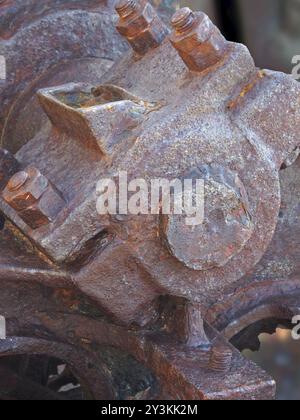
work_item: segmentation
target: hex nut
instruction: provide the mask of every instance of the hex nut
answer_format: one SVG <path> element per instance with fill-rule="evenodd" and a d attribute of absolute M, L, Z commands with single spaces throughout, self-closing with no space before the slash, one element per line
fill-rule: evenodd
<path fill-rule="evenodd" d="M 65 206 L 65 202 L 60 192 L 50 183 L 46 177 L 41 174 L 39 170 L 33 167 L 29 167 L 23 171 L 17 173 L 11 178 L 2 194 L 3 198 L 10 206 L 16 210 L 25 223 L 33 229 L 36 229 L 42 226 L 50 223 L 54 221 L 58 214 L 63 208 Z"/>
<path fill-rule="evenodd" d="M 183 8 L 176 12 L 173 17 L 171 22 L 173 27 L 173 31 L 170 37 L 170 41 L 176 49 L 187 66 L 192 71 L 201 72 L 214 65 L 224 58 L 230 44 L 223 36 L 217 27 L 211 21 L 208 16 L 201 12 L 193 12 L 188 8 Z"/>

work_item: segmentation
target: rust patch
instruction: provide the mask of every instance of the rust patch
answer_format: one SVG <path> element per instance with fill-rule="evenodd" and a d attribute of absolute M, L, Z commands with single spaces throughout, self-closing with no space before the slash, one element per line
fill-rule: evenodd
<path fill-rule="evenodd" d="M 257 85 L 263 79 L 267 76 L 264 70 L 259 70 L 246 86 L 244 86 L 242 90 L 233 100 L 232 99 L 228 105 L 228 109 L 233 110 L 233 109 L 238 107 L 245 98 Z"/>

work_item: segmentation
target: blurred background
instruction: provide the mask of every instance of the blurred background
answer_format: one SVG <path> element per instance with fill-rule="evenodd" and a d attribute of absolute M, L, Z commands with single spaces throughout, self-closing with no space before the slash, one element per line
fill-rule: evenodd
<path fill-rule="evenodd" d="M 228 40 L 244 43 L 248 47 L 258 67 L 291 73 L 296 64 L 292 62 L 293 57 L 300 56 L 300 0 L 186 0 L 176 1 L 169 0 L 169 5 L 178 8 L 187 6 L 194 10 L 204 11 L 216 23 Z M 251 326 L 252 334 L 247 331 L 242 332 L 243 337 L 238 337 L 239 344 L 233 339 L 233 343 L 245 356 L 259 365 L 277 381 L 277 400 L 300 400 L 300 341 L 293 340 L 291 336 L 291 326 L 287 326 L 273 320 L 271 330 L 266 333 L 268 321 L 262 326 Z M 168 5 L 168 0 L 163 2 Z M 242 342 L 242 346 L 238 346 Z"/>

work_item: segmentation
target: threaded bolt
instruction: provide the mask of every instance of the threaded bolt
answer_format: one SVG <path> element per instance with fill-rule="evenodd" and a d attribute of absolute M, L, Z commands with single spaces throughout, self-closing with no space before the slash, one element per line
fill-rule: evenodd
<path fill-rule="evenodd" d="M 132 14 L 137 11 L 138 4 L 137 0 L 121 0 L 116 4 L 115 8 L 117 12 L 122 19 L 125 19 Z"/>
<path fill-rule="evenodd" d="M 9 191 L 13 192 L 18 190 L 25 184 L 29 177 L 28 173 L 24 171 L 20 171 L 22 172 L 19 172 L 12 177 L 8 183 L 7 188 L 8 186 Z"/>
<path fill-rule="evenodd" d="M 231 367 L 233 354 L 231 349 L 228 347 L 224 345 L 218 345 L 214 347 L 213 347 L 211 351 L 211 355 L 209 364 L 209 368 L 214 371 L 221 373 L 225 373 L 229 371 Z"/>
<path fill-rule="evenodd" d="M 172 27 L 179 33 L 183 33 L 184 32 L 192 27 L 195 21 L 195 15 L 193 11 L 189 8 L 188 7 L 184 7 L 176 12 L 173 16 L 171 22 Z"/>

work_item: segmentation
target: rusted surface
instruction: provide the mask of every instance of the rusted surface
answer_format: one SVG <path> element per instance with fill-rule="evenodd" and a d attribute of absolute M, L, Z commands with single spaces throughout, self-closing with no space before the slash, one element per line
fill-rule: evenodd
<path fill-rule="evenodd" d="M 215 371 L 223 373 L 230 371 L 232 364 L 232 352 L 230 348 L 221 344 L 218 344 L 213 347 L 211 355 L 209 364 L 209 368 Z"/>
<path fill-rule="evenodd" d="M 223 59 L 229 47 L 229 43 L 224 38 L 216 27 L 204 13 L 195 13 L 187 7 L 186 7 L 176 12 L 172 19 L 171 23 L 174 30 L 172 34 L 171 41 L 174 46 L 178 51 L 181 57 L 190 70 L 201 72 L 214 65 Z"/>
<path fill-rule="evenodd" d="M 252 217 L 249 211 L 249 205 L 246 190 L 237 175 L 217 165 L 207 165 L 194 170 L 187 177 L 191 179 L 205 179 L 204 194 L 206 199 L 205 208 L 205 218 L 204 223 L 200 224 L 192 229 L 186 222 L 187 215 L 179 216 L 168 216 L 163 227 L 169 249 L 174 256 L 188 267 L 195 270 L 202 271 L 224 266 L 236 255 L 241 252 L 253 233 L 253 227 Z"/>
<path fill-rule="evenodd" d="M 54 129 L 78 142 L 87 149 L 91 149 L 95 153 L 99 155 L 99 160 L 101 159 L 101 155 L 110 158 L 119 150 L 122 141 L 124 148 L 128 136 L 128 132 L 140 124 L 147 111 L 147 108 L 141 99 L 132 96 L 127 92 L 114 86 L 98 86 L 95 90 L 92 85 L 84 84 L 70 84 L 54 89 L 45 89 L 39 91 L 39 98 L 42 105 L 53 125 Z M 130 136 L 129 140 L 128 148 L 130 145 Z"/>
<path fill-rule="evenodd" d="M 200 306 L 196 304 L 192 303 L 187 303 L 184 306 L 183 319 L 182 317 L 183 326 L 182 330 L 183 336 L 182 335 L 183 340 L 182 341 L 187 347 L 196 348 L 201 348 L 205 351 L 209 352 L 208 351 L 211 347 L 211 343 L 206 335 Z"/>
<path fill-rule="evenodd" d="M 232 347 L 233 361 L 229 375 L 208 369 L 209 354 L 199 348 L 189 348 L 179 343 L 170 335 L 156 331 L 129 329 L 113 324 L 100 313 L 93 312 L 93 305 L 76 294 L 68 301 L 61 297 L 66 293 L 58 294 L 43 286 L 39 288 L 29 284 L 25 287 L 20 283 L 9 286 L 11 290 L 4 293 L 3 300 L 8 299 L 10 306 L 5 312 L 9 338 L 1 343 L 0 350 L 1 357 L 25 354 L 29 355 L 36 354 L 52 356 L 67 361 L 81 382 L 91 393 L 93 398 L 101 399 L 118 397 L 124 384 L 120 384 L 118 377 L 122 378 L 123 369 L 130 368 L 133 375 L 131 385 L 127 387 L 127 394 L 123 394 L 123 399 L 139 398 L 141 392 L 152 398 L 166 397 L 172 399 L 203 399 L 270 398 L 274 389 L 274 383 L 252 363 L 244 360 L 237 350 Z M 227 343 L 213 330 L 205 325 L 209 339 L 213 342 L 217 339 L 218 343 Z M 18 297 L 12 291 L 22 293 L 25 288 L 28 297 L 23 300 L 22 308 L 13 305 Z M 122 357 L 118 353 L 115 349 L 122 349 Z M 134 379 L 140 381 L 140 385 L 134 385 Z M 130 370 L 124 380 L 130 379 Z M 147 394 L 143 386 L 150 387 Z M 32 319 L 33 306 L 35 310 L 35 315 Z M 107 351 L 113 359 L 106 357 Z M 138 394 L 129 394 L 134 391 Z M 114 370 L 117 365 L 119 370 Z M 245 389 L 241 392 L 243 385 Z"/>
<path fill-rule="evenodd" d="M 125 37 L 135 52 L 140 55 L 144 55 L 150 50 L 159 46 L 167 35 L 168 31 L 167 27 L 163 23 L 149 2 L 145 1 L 127 0 L 120 0 L 116 5 L 116 9 L 120 17 L 120 18 L 117 24 L 117 29 L 120 34 Z"/>
<path fill-rule="evenodd" d="M 148 28 L 158 18 L 154 9 L 144 2 L 122 2 L 118 6 L 118 11 L 127 26 L 123 36 L 139 40 L 105 75 L 97 59 L 88 59 L 86 40 L 78 42 L 75 55 L 80 62 L 64 71 L 59 66 L 36 84 L 21 76 L 19 87 L 28 83 L 28 99 L 37 87 L 44 87 L 35 98 L 24 109 L 24 97 L 19 97 L 10 113 L 5 127 L 13 127 L 9 121 L 24 121 L 33 109 L 34 128 L 26 142 L 20 140 L 18 131 L 4 131 L 4 138 L 13 139 L 12 150 L 18 150 L 14 157 L 3 151 L 4 160 L 0 207 L 7 220 L 0 237 L 0 314 L 6 318 L 8 338 L 0 344 L 0 356 L 37 353 L 64 359 L 93 398 L 152 399 L 269 399 L 274 397 L 274 381 L 229 344 L 229 340 L 253 322 L 270 317 L 287 318 L 297 311 L 300 293 L 299 270 L 299 149 L 300 87 L 290 76 L 257 69 L 249 52 L 243 45 L 228 43 L 205 15 L 183 9 L 172 18 L 173 33 L 167 37 L 163 23 L 158 24 L 164 35 L 155 44 Z M 127 171 L 128 180 L 165 178 L 169 180 L 201 177 L 205 182 L 205 217 L 202 226 L 187 226 L 179 216 L 147 215 L 98 215 L 96 184 L 102 178 L 116 179 L 121 171 Z M 109 19 L 114 15 L 102 13 L 92 1 L 77 14 L 83 26 L 91 19 Z M 108 51 L 118 30 L 105 20 L 104 58 L 113 60 L 120 44 Z M 89 33 L 90 49 L 99 39 L 99 34 Z M 12 24 L 16 37 L 23 28 L 16 19 Z M 13 82 L 6 92 L 15 100 Z M 15 385 L 20 379 L 14 372 L 9 374 Z M 8 106 L 4 104 L 0 111 L 6 119 Z M 75 17 L 69 9 L 66 22 Z M 139 41 L 140 29 L 148 34 Z M 30 28 L 35 26 L 36 16 L 32 16 Z"/>
<path fill-rule="evenodd" d="M 35 229 L 48 224 L 54 221 L 60 212 L 65 207 L 65 202 L 60 192 L 34 167 L 28 167 L 23 171 L 16 173 L 9 181 L 6 188 L 3 192 L 3 198 L 11 207 L 15 209 L 22 220 L 33 229 Z"/>
<path fill-rule="evenodd" d="M 71 0 L 43 0 L 38 2 L 34 0 L 10 0 L 0 7 L 0 54 L 6 57 L 7 73 L 7 79 L 0 85 L 0 98 L 1 102 L 0 121 L 1 143 L 9 150 L 15 152 L 25 143 L 37 133 L 45 120 L 35 96 L 38 89 L 45 86 L 51 86 L 73 81 L 81 82 L 90 81 L 95 82 L 100 72 L 105 72 L 117 57 L 126 50 L 126 45 L 118 35 L 114 28 L 114 23 L 116 16 L 113 12 L 113 2 L 104 0 L 91 0 L 85 1 Z M 30 118 L 31 124 L 27 124 Z"/>

